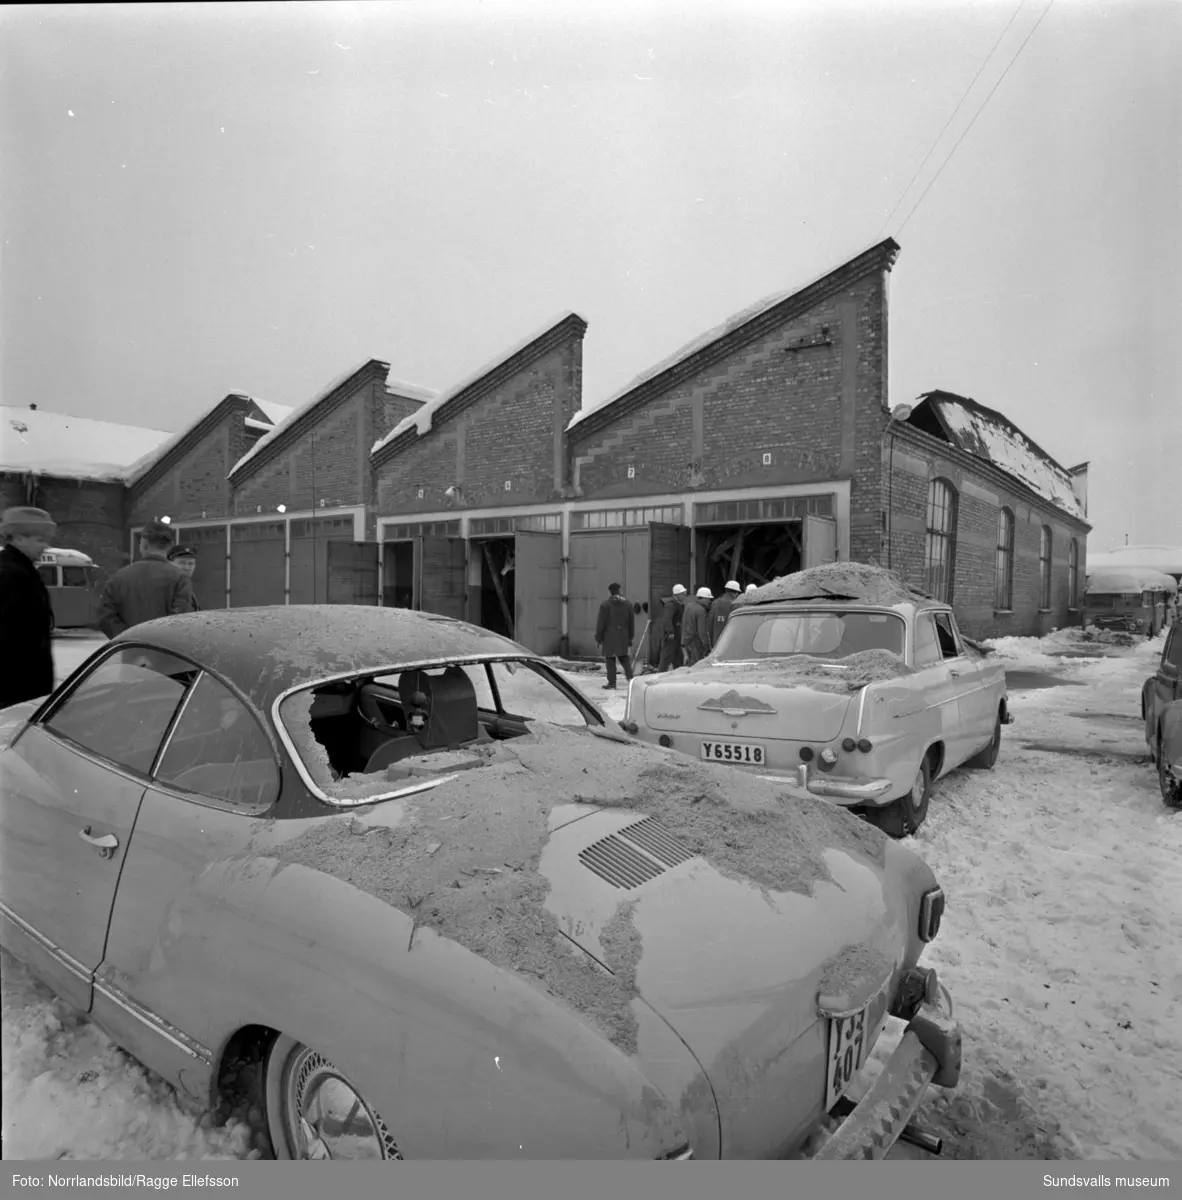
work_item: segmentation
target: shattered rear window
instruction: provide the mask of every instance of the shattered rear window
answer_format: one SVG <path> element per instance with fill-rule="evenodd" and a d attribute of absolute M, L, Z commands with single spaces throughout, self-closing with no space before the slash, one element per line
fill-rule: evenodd
<path fill-rule="evenodd" d="M 889 613 L 814 611 L 796 611 L 789 613 L 770 613 L 754 610 L 732 613 L 712 657 L 719 662 L 734 662 L 793 656 L 802 656 L 838 660 L 870 650 L 884 650 L 902 657 L 905 643 L 905 623 L 898 615 Z"/>

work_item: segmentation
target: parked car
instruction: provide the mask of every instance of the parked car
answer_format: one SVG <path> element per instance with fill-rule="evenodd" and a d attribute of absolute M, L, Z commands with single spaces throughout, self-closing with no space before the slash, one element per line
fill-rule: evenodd
<path fill-rule="evenodd" d="M 1182 785 L 1182 625 L 1175 623 L 1168 631 L 1156 673 L 1144 683 L 1141 696 L 1141 714 L 1145 724 L 1145 736 L 1152 760 L 1158 771 L 1163 800 L 1172 807 L 1182 804 L 1180 789 Z"/>
<path fill-rule="evenodd" d="M 745 772 L 773 777 L 855 811 L 896 838 L 916 831 L 927 815 L 933 782 L 962 766 L 991 769 L 998 758 L 1002 725 L 1010 722 L 1004 667 L 960 635 L 951 607 L 925 597 L 882 568 L 847 562 L 816 567 L 787 576 L 740 597 L 713 652 L 693 667 L 632 680 L 623 725 L 642 741 L 666 746 L 703 761 L 726 763 Z"/>
<path fill-rule="evenodd" d="M 41 555 L 36 565 L 38 573 L 49 593 L 56 629 L 93 627 L 97 619 L 99 570 L 89 556 L 77 550 L 51 547 Z"/>
<path fill-rule="evenodd" d="M 820 1150 L 825 1157 L 882 1157 L 909 1121 L 929 1085 L 956 1086 L 961 1042 L 948 992 L 918 960 L 939 929 L 945 897 L 924 861 L 868 826 L 812 797 L 788 798 L 774 785 L 638 744 L 538 657 L 513 642 L 449 617 L 351 605 L 207 611 L 141 624 L 102 646 L 49 697 L 0 712 L 0 941 L 54 989 L 183 1093 L 211 1106 L 234 1081 L 265 1110 L 266 1152 L 285 1158 L 735 1158 L 798 1155 L 824 1115 L 842 1103 L 889 1016 L 907 1027 L 886 1068 Z"/>
<path fill-rule="evenodd" d="M 1087 577 L 1084 607 L 1081 617 L 1081 626 L 1116 630 L 1153 637 L 1169 624 L 1167 617 L 1169 603 L 1178 586 L 1171 576 L 1150 568 L 1132 566 L 1089 568 Z"/>

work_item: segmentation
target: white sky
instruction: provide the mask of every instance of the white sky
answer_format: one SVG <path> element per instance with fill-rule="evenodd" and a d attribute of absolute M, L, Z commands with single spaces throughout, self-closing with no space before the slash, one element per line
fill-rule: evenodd
<path fill-rule="evenodd" d="M 295 406 L 353 362 L 385 357 L 398 377 L 443 390 L 559 310 L 585 315 L 584 401 L 594 405 L 674 348 L 751 302 L 829 269 L 882 234 L 902 243 L 891 291 L 890 402 L 942 387 L 1004 411 L 1065 466 L 1091 459 L 1092 550 L 1133 542 L 1182 542 L 1176 479 L 1182 449 L 1179 222 L 1182 200 L 1182 4 L 1055 2 L 983 110 L 977 111 L 1046 8 L 1045 0 L 981 3 L 802 4 L 409 2 L 399 3 L 11 6 L 0 11 L 0 217 L 2 221 L 2 402 L 176 429 L 232 389 Z M 889 225 L 883 224 L 1002 32 L 1001 42 Z M 975 123 L 912 216 L 911 210 L 974 117 Z"/>

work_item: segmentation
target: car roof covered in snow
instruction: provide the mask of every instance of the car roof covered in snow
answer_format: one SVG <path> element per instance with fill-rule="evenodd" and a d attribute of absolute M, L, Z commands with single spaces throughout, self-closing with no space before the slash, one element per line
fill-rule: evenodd
<path fill-rule="evenodd" d="M 737 612 L 749 607 L 796 601 L 850 602 L 894 608 L 904 605 L 916 609 L 946 609 L 947 606 L 908 584 L 895 572 L 873 565 L 854 562 L 836 562 L 811 568 L 780 577 L 736 599 L 732 611 Z"/>
<path fill-rule="evenodd" d="M 1178 586 L 1172 577 L 1151 568 L 1133 566 L 1107 567 L 1093 569 L 1089 563 L 1086 580 L 1086 591 L 1087 595 L 1129 593 L 1150 590 L 1174 593 Z"/>
<path fill-rule="evenodd" d="M 539 658 L 515 642 L 465 622 L 439 615 L 382 607 L 332 604 L 223 609 L 167 617 L 137 625 L 117 636 L 115 642 L 142 642 L 159 649 L 185 655 L 230 681 L 265 712 L 284 691 L 330 677 L 449 659 L 496 657 Z"/>

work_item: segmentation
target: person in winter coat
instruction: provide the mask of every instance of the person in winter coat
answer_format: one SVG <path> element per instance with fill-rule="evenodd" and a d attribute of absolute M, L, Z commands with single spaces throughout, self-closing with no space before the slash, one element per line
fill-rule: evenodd
<path fill-rule="evenodd" d="M 54 668 L 52 650 L 53 613 L 49 593 L 36 568 L 36 564 L 49 545 L 57 526 L 48 512 L 33 507 L 17 507 L 6 510 L 0 520 L 0 625 L 0 708 L 48 695 L 54 687 Z"/>
<path fill-rule="evenodd" d="M 663 599 L 661 648 L 658 671 L 664 672 L 682 667 L 681 631 L 684 612 L 686 589 L 682 584 L 675 584 L 671 596 Z"/>
<path fill-rule="evenodd" d="M 196 553 L 191 547 L 184 545 L 176 545 L 168 553 L 168 560 L 178 566 L 185 575 L 189 578 L 191 586 L 197 563 Z M 192 601 L 193 611 L 200 611 L 200 606 L 194 594 Z"/>
<path fill-rule="evenodd" d="M 709 648 L 713 650 L 729 618 L 735 599 L 740 593 L 740 586 L 737 581 L 732 580 L 727 582 L 723 593 L 710 604 L 708 617 Z"/>
<path fill-rule="evenodd" d="M 712 600 L 712 593 L 708 587 L 704 586 L 698 589 L 695 597 L 686 604 L 682 623 L 681 640 L 683 653 L 686 666 L 692 666 L 709 652 L 709 634 L 707 614 Z"/>
<path fill-rule="evenodd" d="M 193 595 L 189 577 L 166 557 L 173 544 L 172 532 L 167 524 L 155 520 L 145 527 L 140 538 L 141 558 L 119 569 L 105 585 L 98 607 L 98 626 L 110 638 L 137 624 L 171 615 L 193 612 Z"/>
<path fill-rule="evenodd" d="M 632 679 L 632 668 L 630 653 L 635 631 L 635 615 L 633 607 L 621 594 L 621 585 L 613 582 L 609 587 L 609 596 L 599 607 L 595 639 L 606 659 L 607 680 L 603 690 L 615 690 L 617 678 L 616 668 L 617 658 L 628 681 Z"/>

